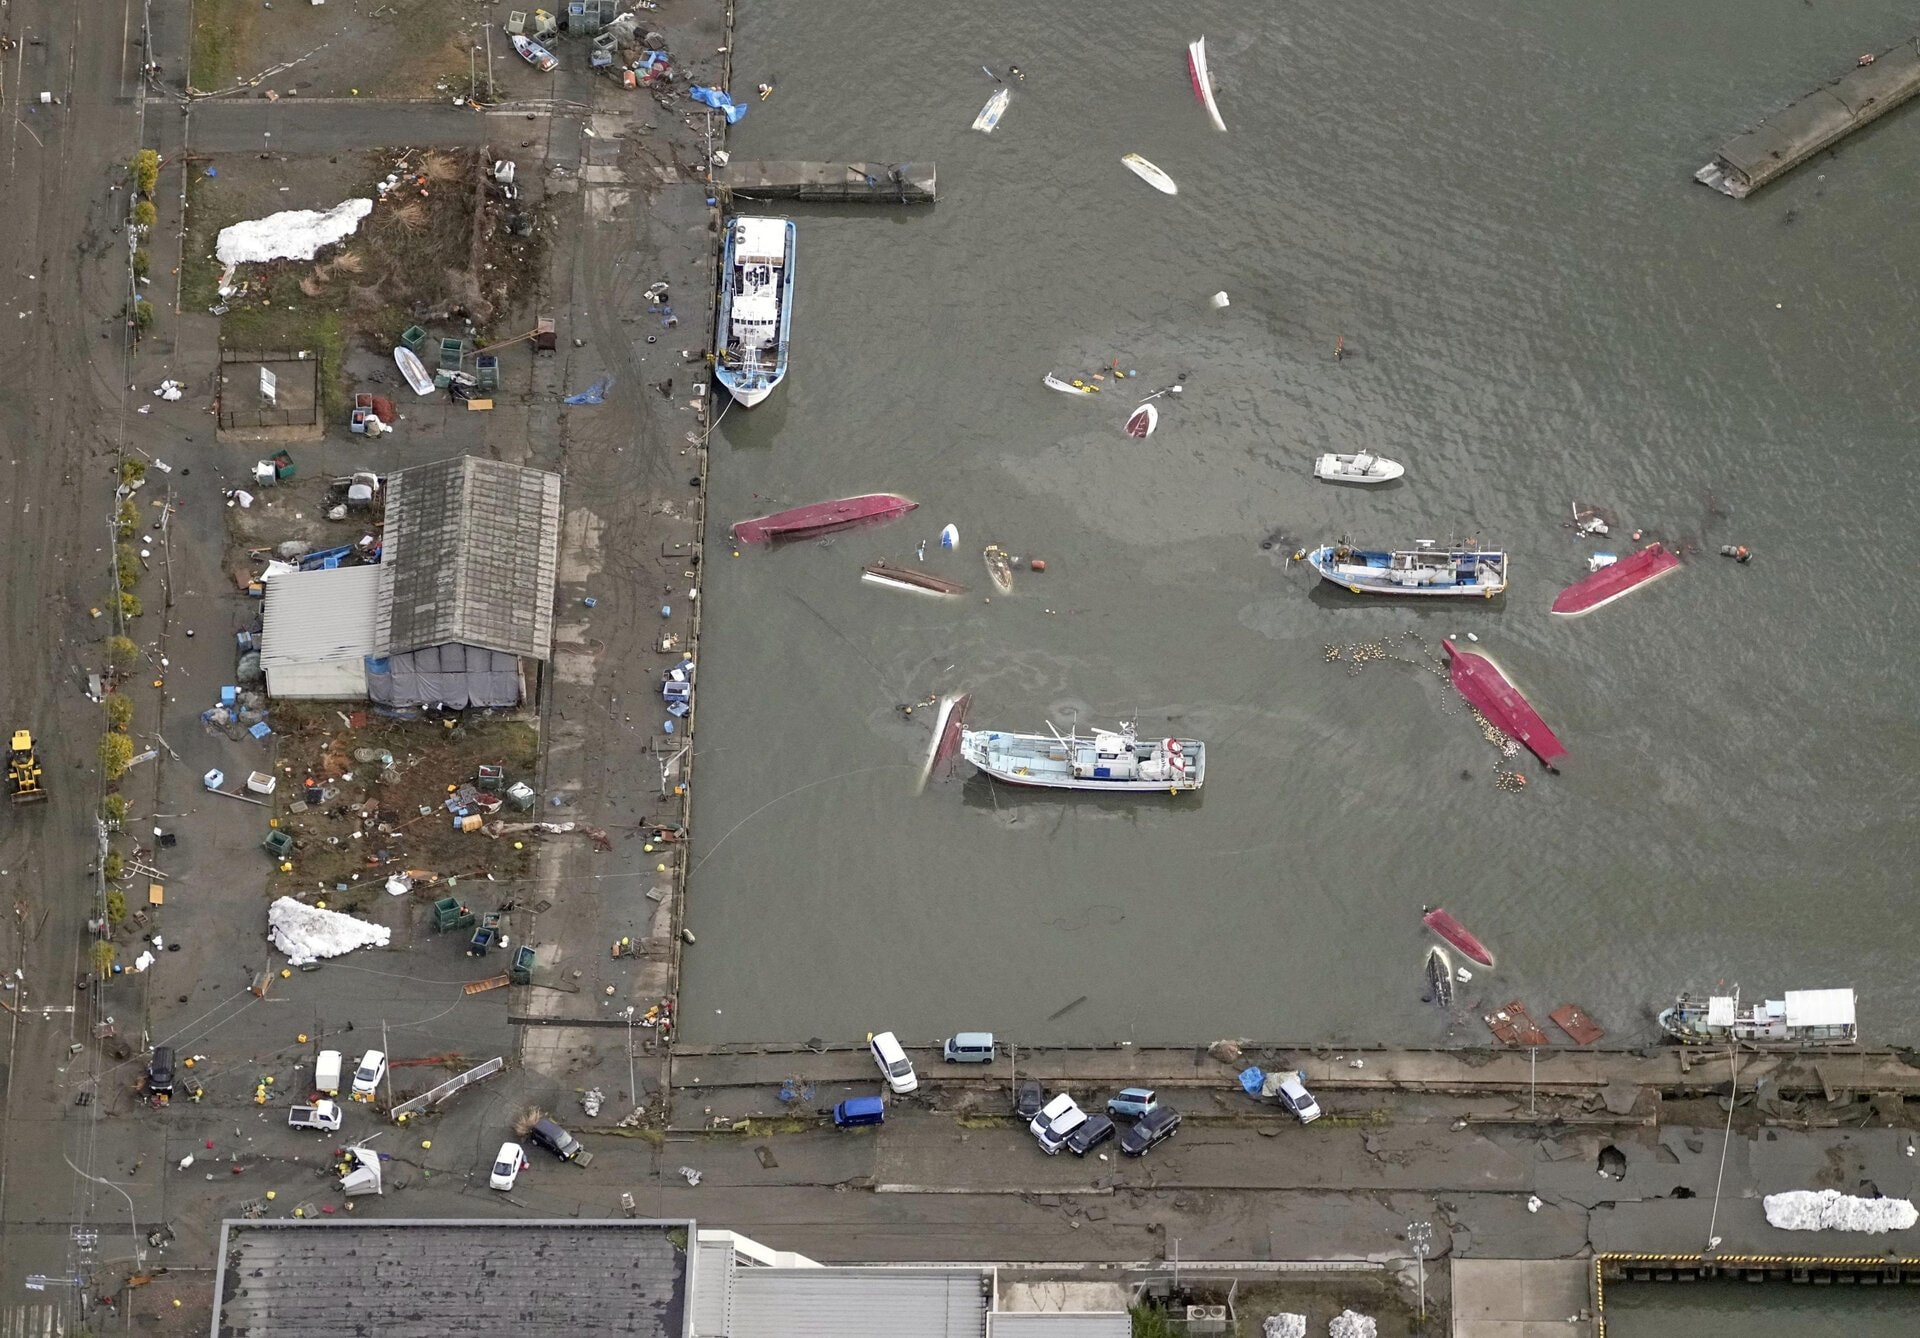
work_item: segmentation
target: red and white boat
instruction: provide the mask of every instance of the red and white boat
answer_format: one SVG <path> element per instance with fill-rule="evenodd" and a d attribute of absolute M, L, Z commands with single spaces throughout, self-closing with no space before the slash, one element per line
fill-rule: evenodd
<path fill-rule="evenodd" d="M 732 527 L 733 538 L 740 543 L 770 542 L 774 540 L 810 537 L 866 522 L 875 522 L 898 518 L 917 508 L 917 503 L 897 494 L 882 493 L 862 495 L 812 504 L 737 523 Z"/>
<path fill-rule="evenodd" d="M 1656 542 L 1627 557 L 1603 567 L 1562 591 L 1554 600 L 1551 611 L 1555 615 L 1571 617 L 1581 616 L 1623 597 L 1678 568 L 1680 559 Z"/>
<path fill-rule="evenodd" d="M 1195 95 L 1207 113 L 1215 129 L 1224 133 L 1226 128 L 1215 100 L 1203 37 L 1189 44 L 1189 70 Z"/>
<path fill-rule="evenodd" d="M 1442 908 L 1435 908 L 1423 914 L 1423 922 L 1438 936 L 1476 963 L 1489 968 L 1494 965 L 1493 955 L 1478 938 L 1469 931 L 1454 917 Z"/>

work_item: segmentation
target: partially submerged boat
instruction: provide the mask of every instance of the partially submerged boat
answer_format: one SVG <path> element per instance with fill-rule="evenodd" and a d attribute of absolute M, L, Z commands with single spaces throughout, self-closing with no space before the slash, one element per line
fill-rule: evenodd
<path fill-rule="evenodd" d="M 1125 423 L 1124 430 L 1127 436 L 1143 439 L 1151 435 L 1157 426 L 1158 412 L 1157 407 L 1150 403 L 1143 403 L 1134 410 Z"/>
<path fill-rule="evenodd" d="M 1478 938 L 1466 929 L 1459 921 L 1443 908 L 1434 908 L 1423 913 L 1423 922 L 1438 936 L 1476 963 L 1491 968 L 1494 964 L 1493 955 Z"/>
<path fill-rule="evenodd" d="M 1389 550 L 1365 550 L 1344 543 L 1324 545 L 1307 554 L 1306 560 L 1326 581 L 1344 587 L 1352 593 L 1415 596 L 1492 597 L 1503 593 L 1508 583 L 1508 554 L 1498 550 L 1438 549 L 1431 540 L 1419 540 L 1415 549 Z"/>
<path fill-rule="evenodd" d="M 1855 1044 L 1858 1039 L 1855 992 L 1851 989 L 1785 991 L 1783 998 L 1741 1006 L 1737 994 L 1701 997 L 1682 992 L 1675 1004 L 1659 1013 L 1658 1022 L 1667 1035 L 1684 1044 L 1725 1044 L 1735 1042 L 1765 1048 L 1785 1048 Z"/>
<path fill-rule="evenodd" d="M 1430 947 L 1424 965 L 1427 990 L 1425 1001 L 1443 1009 L 1450 1008 L 1454 1000 L 1454 988 L 1453 969 L 1450 957 L 1445 948 L 1435 945 Z"/>
<path fill-rule="evenodd" d="M 1011 594 L 1013 587 L 1012 558 L 998 544 L 988 544 L 983 551 L 983 559 L 990 578 L 996 589 L 1003 594 Z"/>
<path fill-rule="evenodd" d="M 1575 617 L 1589 613 L 1641 588 L 1678 568 L 1680 560 L 1660 544 L 1656 543 L 1596 571 L 1562 591 L 1553 602 L 1551 612 L 1558 616 Z"/>
<path fill-rule="evenodd" d="M 1480 654 L 1459 649 L 1453 641 L 1442 642 L 1450 661 L 1450 677 L 1455 688 L 1495 726 L 1530 749 L 1550 768 L 1567 750 L 1526 699 L 1493 662 Z"/>
<path fill-rule="evenodd" d="M 970 711 L 972 696 L 969 692 L 944 696 L 940 701 L 926 758 L 921 769 L 917 788 L 923 789 L 927 781 L 937 770 L 948 765 L 959 754 L 961 739 Z"/>
<path fill-rule="evenodd" d="M 1226 129 L 1215 100 L 1205 48 L 1205 38 L 1203 37 L 1189 44 L 1188 51 L 1190 76 L 1195 94 L 1216 130 L 1224 133 Z"/>
<path fill-rule="evenodd" d="M 752 543 L 809 537 L 863 523 L 890 520 L 906 514 L 917 507 L 917 503 L 897 494 L 882 493 L 863 495 L 811 504 L 736 523 L 731 529 L 735 542 Z"/>
<path fill-rule="evenodd" d="M 1315 477 L 1329 481 L 1363 484 L 1374 484 L 1388 482 L 1402 477 L 1405 471 L 1402 465 L 1369 452 L 1351 454 L 1327 453 L 1316 458 L 1313 470 Z"/>
<path fill-rule="evenodd" d="M 721 267 L 720 292 L 714 344 L 715 378 L 742 407 L 751 407 L 764 400 L 786 375 L 794 288 L 795 224 L 787 218 L 738 216 L 728 222 Z"/>
<path fill-rule="evenodd" d="M 555 70 L 558 64 L 557 58 L 546 48 L 537 42 L 523 35 L 516 34 L 512 38 L 512 44 L 516 52 L 530 65 L 542 73 L 549 73 Z"/>
<path fill-rule="evenodd" d="M 1176 184 L 1166 173 L 1144 157 L 1136 153 L 1128 153 L 1121 158 L 1122 163 L 1137 176 L 1155 189 L 1167 195 L 1176 195 L 1178 189 Z"/>
<path fill-rule="evenodd" d="M 990 134 L 996 128 L 1011 99 L 1011 90 L 1003 87 L 994 93 L 989 99 L 973 122 L 971 129 Z"/>
<path fill-rule="evenodd" d="M 881 559 L 864 565 L 862 580 L 866 582 L 909 591 L 939 595 L 954 595 L 966 593 L 967 587 L 961 583 L 919 568 L 903 567 Z"/>
<path fill-rule="evenodd" d="M 1011 785 L 1084 791 L 1135 793 L 1198 791 L 1205 778 L 1205 745 L 1199 741 L 1169 738 L 1141 741 L 1129 721 L 1116 730 L 1096 730 L 1092 735 L 1062 734 L 1050 726 L 1047 735 L 966 729 L 960 735 L 959 754 L 983 774 Z"/>
<path fill-rule="evenodd" d="M 1063 379 L 1050 372 L 1043 379 L 1043 384 L 1049 388 L 1060 392 L 1075 395 L 1089 395 L 1100 392 L 1101 387 L 1078 377 Z"/>

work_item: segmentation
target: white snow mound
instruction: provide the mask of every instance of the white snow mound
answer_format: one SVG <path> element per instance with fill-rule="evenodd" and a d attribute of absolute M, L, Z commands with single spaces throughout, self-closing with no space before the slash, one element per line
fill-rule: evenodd
<path fill-rule="evenodd" d="M 1920 1218 L 1912 1202 L 1902 1199 L 1874 1199 L 1851 1196 L 1829 1189 L 1820 1191 L 1792 1191 L 1766 1196 L 1764 1200 L 1765 1215 L 1770 1225 L 1785 1230 L 1836 1230 L 1875 1233 L 1911 1229 Z"/>
<path fill-rule="evenodd" d="M 1377 1338 L 1377 1325 L 1374 1319 L 1347 1309 L 1329 1322 L 1329 1338 Z"/>
<path fill-rule="evenodd" d="M 216 256 L 229 271 L 238 264 L 286 258 L 311 260 L 322 248 L 350 237 L 373 208 L 373 200 L 356 197 L 324 212 L 312 210 L 283 211 L 264 218 L 239 222 L 220 231 L 216 243 Z"/>
<path fill-rule="evenodd" d="M 1307 1338 L 1307 1323 L 1305 1315 L 1284 1312 L 1266 1316 L 1263 1325 L 1263 1338 Z"/>
<path fill-rule="evenodd" d="M 289 897 L 281 897 L 268 908 L 268 938 L 294 965 L 339 956 L 361 947 L 386 946 L 390 940 L 390 930 L 358 919 L 350 915 L 305 905 Z"/>

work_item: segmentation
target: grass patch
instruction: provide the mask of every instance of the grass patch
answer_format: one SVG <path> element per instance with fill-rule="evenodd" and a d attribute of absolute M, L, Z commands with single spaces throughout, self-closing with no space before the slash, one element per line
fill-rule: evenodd
<path fill-rule="evenodd" d="M 1009 1117 L 978 1114 L 966 1114 L 958 1117 L 956 1122 L 962 1129 L 979 1130 L 1011 1126 L 1015 1122 Z"/>
<path fill-rule="evenodd" d="M 206 92 L 220 91 L 232 85 L 238 73 L 235 68 L 236 53 L 249 45 L 261 6 L 251 0 L 194 0 L 194 29 L 189 61 L 188 82 L 191 88 Z"/>
<path fill-rule="evenodd" d="M 228 311 L 221 319 L 221 340 L 225 347 L 243 351 L 310 351 L 320 362 L 319 389 L 323 413 L 329 420 L 345 416 L 349 394 L 341 374 L 347 337 L 339 311 L 304 296 L 297 271 L 275 264 L 271 278 L 263 284 L 256 281 L 248 297 L 231 300 Z"/>

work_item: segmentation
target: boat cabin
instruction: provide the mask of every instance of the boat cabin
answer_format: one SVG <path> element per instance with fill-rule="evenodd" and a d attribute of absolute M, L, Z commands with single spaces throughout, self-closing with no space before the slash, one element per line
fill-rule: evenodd
<path fill-rule="evenodd" d="M 726 344 L 728 354 L 745 362 L 759 362 L 759 353 L 779 342 L 781 273 L 786 263 L 787 224 L 783 218 L 735 218 L 733 225 L 733 261 L 737 274 L 728 316 Z"/>

